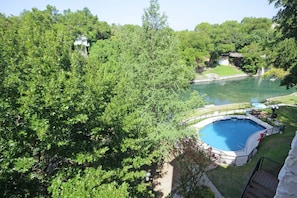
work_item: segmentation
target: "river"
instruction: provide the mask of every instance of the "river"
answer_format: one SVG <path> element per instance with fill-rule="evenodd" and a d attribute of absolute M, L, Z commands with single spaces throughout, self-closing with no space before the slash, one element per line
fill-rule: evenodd
<path fill-rule="evenodd" d="M 200 94 L 206 94 L 206 100 L 209 104 L 220 105 L 234 103 L 249 102 L 253 103 L 258 102 L 264 102 L 268 98 L 279 96 L 287 95 L 297 91 L 293 88 L 287 90 L 285 86 L 280 86 L 280 80 L 271 81 L 268 79 L 264 79 L 260 77 L 245 77 L 245 78 L 229 80 L 223 80 L 208 82 L 193 84 L 191 85 L 191 89 L 199 91 Z"/>

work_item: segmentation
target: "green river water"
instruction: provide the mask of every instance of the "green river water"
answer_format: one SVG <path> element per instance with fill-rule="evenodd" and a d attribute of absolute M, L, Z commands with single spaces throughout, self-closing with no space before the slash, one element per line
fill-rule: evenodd
<path fill-rule="evenodd" d="M 233 103 L 248 102 L 254 103 L 259 102 L 264 102 L 268 98 L 277 96 L 281 96 L 290 94 L 296 91 L 295 89 L 288 89 L 284 86 L 280 86 L 280 81 L 276 80 L 271 82 L 269 79 L 264 79 L 260 77 L 246 77 L 246 78 L 230 80 L 216 81 L 204 83 L 191 84 L 191 89 L 199 91 L 200 94 L 207 94 L 206 100 L 209 104 L 220 105 Z"/>

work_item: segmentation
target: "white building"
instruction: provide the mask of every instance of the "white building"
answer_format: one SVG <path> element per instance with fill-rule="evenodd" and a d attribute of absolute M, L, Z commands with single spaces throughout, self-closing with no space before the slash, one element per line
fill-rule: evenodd
<path fill-rule="evenodd" d="M 78 37 L 77 38 L 74 43 L 74 45 L 75 49 L 79 50 L 82 54 L 83 56 L 87 56 L 88 54 L 88 49 L 90 45 L 88 42 L 88 40 L 86 36 L 82 35 Z"/>

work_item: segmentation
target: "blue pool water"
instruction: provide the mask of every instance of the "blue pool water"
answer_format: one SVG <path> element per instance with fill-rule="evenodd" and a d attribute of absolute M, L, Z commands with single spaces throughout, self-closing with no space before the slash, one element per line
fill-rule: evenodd
<path fill-rule="evenodd" d="M 222 120 L 216 121 L 212 123 L 207 125 L 200 130 L 199 134 L 199 138 L 205 143 L 216 149 L 227 151 L 236 151 L 240 150 L 244 148 L 247 140 L 252 134 L 258 131 L 265 129 L 266 128 L 251 120 L 247 119 L 243 119 L 231 118 L 233 119 Z"/>

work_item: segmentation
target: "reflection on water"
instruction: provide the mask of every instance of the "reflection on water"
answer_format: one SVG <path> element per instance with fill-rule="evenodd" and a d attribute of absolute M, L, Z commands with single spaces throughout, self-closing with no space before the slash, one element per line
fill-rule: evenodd
<path fill-rule="evenodd" d="M 209 104 L 213 104 L 218 105 L 234 103 L 245 102 L 252 102 L 250 103 L 258 102 L 262 102 L 271 97 L 286 95 L 295 92 L 295 89 L 291 89 L 287 90 L 285 86 L 280 86 L 280 81 L 276 80 L 272 82 L 267 79 L 263 79 L 260 77 L 247 77 L 247 78 L 232 80 L 217 81 L 206 83 L 191 84 L 191 89 L 199 91 L 200 94 L 205 94 L 207 95 L 206 99 Z"/>

